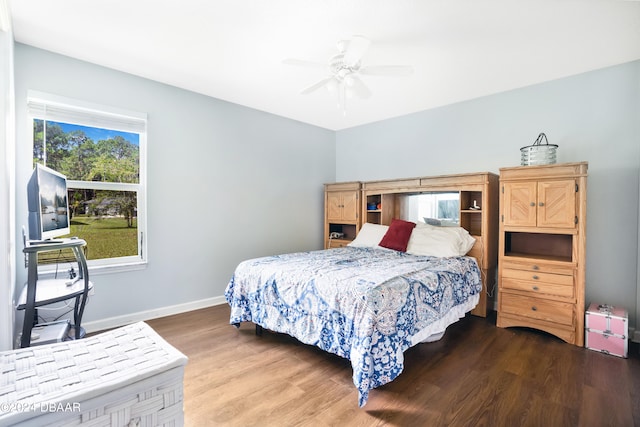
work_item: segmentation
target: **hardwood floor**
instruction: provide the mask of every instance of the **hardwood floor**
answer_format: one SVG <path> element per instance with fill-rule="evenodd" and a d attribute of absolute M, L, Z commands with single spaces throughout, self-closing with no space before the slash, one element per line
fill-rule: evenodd
<path fill-rule="evenodd" d="M 534 426 L 640 426 L 640 358 L 637 345 L 632 346 L 628 360 L 573 346 L 540 332 L 518 328 L 502 329 L 495 327 L 495 317 L 486 319 L 470 316 L 451 326 L 439 342 L 417 345 L 405 352 L 405 370 L 396 380 L 371 392 L 367 406 L 359 408 L 350 364 L 347 360 L 303 344 L 288 336 L 265 331 L 262 336 L 256 336 L 254 324 L 245 323 L 238 329 L 228 324 L 229 306 L 221 305 L 146 322 L 169 342 L 190 358 L 185 370 L 184 391 L 185 425 L 190 426 Z"/>

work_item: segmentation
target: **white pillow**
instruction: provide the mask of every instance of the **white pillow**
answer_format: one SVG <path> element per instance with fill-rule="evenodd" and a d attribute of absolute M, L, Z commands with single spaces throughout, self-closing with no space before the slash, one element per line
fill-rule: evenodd
<path fill-rule="evenodd" d="M 364 223 L 357 235 L 355 239 L 346 246 L 359 247 L 378 247 L 378 245 L 388 230 L 389 226 L 385 225 L 376 224 L 370 223 Z"/>
<path fill-rule="evenodd" d="M 467 254 L 472 248 L 476 241 L 463 227 L 438 227 L 425 224 L 421 224 L 414 228 L 408 243 L 406 252 L 415 255 L 444 257 L 463 256 Z"/>

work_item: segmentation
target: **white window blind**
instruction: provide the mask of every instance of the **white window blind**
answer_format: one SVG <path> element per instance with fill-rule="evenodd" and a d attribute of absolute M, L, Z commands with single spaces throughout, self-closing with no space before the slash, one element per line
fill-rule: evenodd
<path fill-rule="evenodd" d="M 31 116 L 50 121 L 58 121 L 88 126 L 129 132 L 142 133 L 146 132 L 146 114 L 121 110 L 74 100 L 53 95 L 30 91 L 28 95 L 27 108 Z"/>

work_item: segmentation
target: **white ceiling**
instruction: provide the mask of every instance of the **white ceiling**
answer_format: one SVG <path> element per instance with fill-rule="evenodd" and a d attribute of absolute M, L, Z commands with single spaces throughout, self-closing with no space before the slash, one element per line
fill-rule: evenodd
<path fill-rule="evenodd" d="M 10 4 L 14 35 L 16 41 L 260 110 L 330 129 L 338 130 L 613 65 L 640 59 L 640 1 L 632 0 L 200 0 L 13 0 Z M 323 70 L 282 64 L 287 57 L 325 63 L 337 51 L 336 42 L 356 34 L 367 36 L 372 43 L 363 60 L 363 65 L 410 64 L 415 72 L 409 77 L 361 76 L 374 95 L 367 99 L 349 99 L 346 117 L 336 106 L 337 98 L 324 89 L 302 96 L 300 90 L 329 75 Z"/>

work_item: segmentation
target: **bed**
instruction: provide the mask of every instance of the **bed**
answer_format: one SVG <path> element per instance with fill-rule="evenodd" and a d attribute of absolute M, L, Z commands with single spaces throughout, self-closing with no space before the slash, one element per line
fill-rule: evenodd
<path fill-rule="evenodd" d="M 480 270 L 475 258 L 458 254 L 468 252 L 473 238 L 469 237 L 457 255 L 435 256 L 424 250 L 427 246 L 416 236 L 437 234 L 433 229 L 417 228 L 410 236 L 414 244 L 404 250 L 393 250 L 380 246 L 384 226 L 364 227 L 352 246 L 264 257 L 243 261 L 238 265 L 225 291 L 225 297 L 231 308 L 230 323 L 237 326 L 242 322 L 251 322 L 269 330 L 290 335 L 301 341 L 350 360 L 353 370 L 353 381 L 358 390 L 360 407 L 366 404 L 370 390 L 392 381 L 403 371 L 403 351 L 421 342 L 439 339 L 449 325 L 459 320 L 478 303 L 482 287 Z M 369 232 L 376 227 L 376 233 Z"/>

